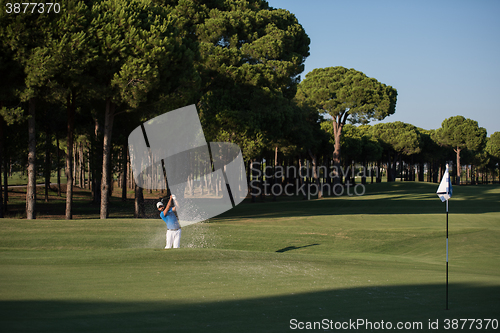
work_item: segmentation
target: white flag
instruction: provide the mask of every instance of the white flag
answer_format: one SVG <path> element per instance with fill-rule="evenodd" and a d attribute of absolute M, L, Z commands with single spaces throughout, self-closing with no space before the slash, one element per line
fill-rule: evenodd
<path fill-rule="evenodd" d="M 452 194 L 452 188 L 449 173 L 449 167 L 447 163 L 446 168 L 446 170 L 436 193 L 438 195 L 442 202 L 444 202 L 450 198 L 451 198 Z"/>

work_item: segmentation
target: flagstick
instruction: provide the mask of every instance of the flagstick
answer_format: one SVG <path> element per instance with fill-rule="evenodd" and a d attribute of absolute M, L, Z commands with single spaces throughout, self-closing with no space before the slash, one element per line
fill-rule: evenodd
<path fill-rule="evenodd" d="M 448 200 L 446 200 L 446 310 L 448 310 Z"/>
<path fill-rule="evenodd" d="M 448 258 L 449 254 L 448 249 L 448 201 L 450 197 L 451 199 L 452 193 L 452 186 L 449 175 L 449 166 L 447 163 L 445 173 L 442 178 L 440 184 L 436 193 L 442 201 L 446 200 L 446 310 L 448 310 Z"/>

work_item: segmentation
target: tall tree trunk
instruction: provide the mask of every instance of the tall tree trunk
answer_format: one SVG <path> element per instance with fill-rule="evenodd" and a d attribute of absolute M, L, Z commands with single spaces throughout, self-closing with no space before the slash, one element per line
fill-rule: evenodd
<path fill-rule="evenodd" d="M 382 179 L 382 171 L 381 173 L 382 162 L 380 159 L 376 164 L 376 183 L 381 183 Z"/>
<path fill-rule="evenodd" d="M 325 164 L 326 168 L 326 174 L 324 174 L 324 183 L 329 184 L 330 186 L 331 182 L 330 174 L 331 172 L 331 167 L 330 160 L 328 156 L 323 156 L 323 163 Z M 329 193 L 331 193 L 330 190 Z"/>
<path fill-rule="evenodd" d="M 87 143 L 87 174 L 88 184 L 87 188 L 90 190 L 92 188 L 91 183 L 91 164 L 90 160 L 91 158 L 91 143 L 89 140 Z"/>
<path fill-rule="evenodd" d="M 398 153 L 395 152 L 393 163 L 392 170 L 393 174 L 393 178 L 392 178 L 395 183 L 396 181 L 397 173 L 397 169 L 398 157 L 399 159 Z"/>
<path fill-rule="evenodd" d="M 57 160 L 56 164 L 57 172 L 57 182 L 58 194 L 57 194 L 60 198 L 61 194 L 61 175 L 60 170 L 61 172 L 60 161 L 60 153 L 59 138 L 57 132 L 55 134 L 56 138 L 57 152 L 56 150 L 57 156 Z"/>
<path fill-rule="evenodd" d="M 340 115 L 337 120 L 338 121 L 333 120 L 334 140 L 334 149 L 333 156 L 334 172 L 333 170 L 334 178 L 334 184 L 338 184 L 340 182 L 340 178 L 341 172 L 340 173 L 341 159 L 341 146 L 340 141 L 343 125 L 340 121 Z"/>
<path fill-rule="evenodd" d="M 3 204 L 3 209 L 4 215 L 8 210 L 8 205 L 7 207 L 8 199 L 8 180 L 7 163 L 7 159 L 4 153 L 4 162 L 3 160 L 4 166 L 4 170 L 3 174 L 4 178 L 4 186 L 3 191 L 4 189 Z M 9 167 L 11 168 L 12 167 L 12 163 L 9 163 Z M 11 171 L 10 174 L 12 174 Z"/>
<path fill-rule="evenodd" d="M 431 177 L 432 173 L 431 168 L 431 163 L 429 162 L 425 163 L 427 164 L 427 182 L 431 182 Z"/>
<path fill-rule="evenodd" d="M 77 160 L 77 143 L 76 145 L 74 141 L 73 150 L 73 186 L 76 186 L 77 174 L 78 169 Z"/>
<path fill-rule="evenodd" d="M 200 171 L 200 192 L 202 196 L 204 195 L 204 191 L 206 186 L 205 180 L 206 182 L 206 166 L 200 161 L 198 165 L 198 167 Z M 162 192 L 160 193 L 163 193 L 163 189 L 161 190 Z"/>
<path fill-rule="evenodd" d="M 278 182 L 277 176 L 276 178 L 277 173 L 278 159 L 278 146 L 275 147 L 274 162 L 274 167 L 273 171 L 274 173 L 272 178 L 273 180 L 273 185 L 281 182 L 281 178 Z M 276 201 L 276 197 L 277 198 L 275 194 L 276 190 L 275 191 L 271 191 L 273 195 L 273 201 Z M 272 190 L 272 187 L 271 188 Z"/>
<path fill-rule="evenodd" d="M 467 185 L 469 181 L 470 173 L 470 165 L 466 165 L 466 170 L 465 174 L 466 178 L 465 184 Z"/>
<path fill-rule="evenodd" d="M 376 162 L 371 162 L 370 173 L 371 180 L 371 184 L 375 183 L 374 182 L 374 170 L 376 167 Z"/>
<path fill-rule="evenodd" d="M 29 113 L 30 117 L 28 120 L 29 142 L 28 161 L 28 182 L 26 198 L 26 209 L 27 219 L 36 219 L 36 142 L 35 103 L 35 99 L 31 98 L 29 101 Z"/>
<path fill-rule="evenodd" d="M 302 159 L 303 158 L 299 157 L 298 162 L 299 167 L 298 171 L 299 183 L 299 188 L 302 188 L 302 186 L 304 183 L 304 178 L 302 173 L 301 175 L 302 165 Z M 303 193 L 303 199 L 305 200 L 307 199 L 308 187 L 307 181 L 306 181 L 304 186 L 305 190 Z M 305 167 L 307 168 L 307 161 Z"/>
<path fill-rule="evenodd" d="M 457 147 L 457 148 L 453 150 L 456 152 L 457 169 L 456 180 L 456 185 L 460 185 L 460 169 L 461 171 L 460 156 L 461 148 Z"/>
<path fill-rule="evenodd" d="M 122 147 L 122 171 L 121 175 L 122 177 L 121 181 L 122 191 L 122 201 L 126 201 L 127 199 L 127 163 L 128 159 L 127 156 L 128 152 L 127 145 L 125 142 Z"/>
<path fill-rule="evenodd" d="M 4 218 L 4 211 L 2 193 L 3 192 L 1 178 L 2 174 L 1 173 L 1 169 L 2 165 L 5 173 L 7 168 L 7 166 L 5 162 L 6 161 L 6 157 L 4 155 L 4 146 L 5 138 L 4 134 L 5 128 L 5 123 L 3 118 L 0 114 L 0 218 Z M 3 106 L 1 102 L 0 103 L 0 108 Z"/>
<path fill-rule="evenodd" d="M 72 162 L 73 154 L 74 137 L 73 134 L 74 127 L 75 107 L 75 97 L 73 92 L 69 92 L 67 99 L 67 143 L 66 166 L 66 175 L 67 179 L 66 188 L 66 204 L 65 219 L 72 219 L 72 212 L 73 190 L 73 160 Z"/>
<path fill-rule="evenodd" d="M 261 200 L 263 201 L 265 200 L 268 193 L 267 187 L 266 184 L 269 180 L 268 176 L 267 175 L 268 171 L 265 167 L 273 163 L 270 160 L 269 156 L 265 156 L 266 152 L 261 154 L 260 160 L 261 162 L 260 166 L 261 174 L 260 181 L 261 195 Z M 266 160 L 265 164 L 264 165 L 264 160 Z"/>
<path fill-rule="evenodd" d="M 246 174 L 246 178 L 248 193 L 246 194 L 252 194 L 252 190 L 250 181 L 251 177 L 250 177 L 252 172 L 251 167 L 251 160 L 249 160 Z M 209 177 L 207 176 L 206 179 L 206 184 L 208 193 L 210 193 L 210 186 L 208 182 L 209 182 Z M 207 168 L 207 175 L 209 174 L 210 174 L 209 170 Z"/>
<path fill-rule="evenodd" d="M 95 119 L 95 130 L 94 143 L 92 149 L 93 153 L 92 166 L 92 196 L 94 204 L 100 204 L 101 200 L 101 183 L 102 159 L 102 155 L 100 152 L 102 151 L 101 128 L 100 124 L 98 119 Z"/>
<path fill-rule="evenodd" d="M 253 160 L 249 160 L 249 173 L 251 173 L 251 185 L 249 182 L 249 186 L 251 193 L 251 202 L 255 204 L 256 200 L 257 193 L 255 184 L 257 183 L 257 170 L 256 170 L 254 162 L 256 162 L 256 159 L 251 159 Z M 209 180 L 212 184 L 211 180 L 212 178 L 210 176 Z"/>
<path fill-rule="evenodd" d="M 0 154 L 0 218 L 2 218 L 4 217 L 4 213 L 3 200 L 2 196 L 3 188 L 2 190 L 1 171 L 1 167 L 3 163 L 1 162 L 3 162 L 2 158 L 3 158 L 2 154 Z M 5 170 L 5 165 L 4 168 Z"/>
<path fill-rule="evenodd" d="M 419 162 L 418 177 L 419 182 L 423 182 L 424 180 L 424 164 L 423 162 Z"/>
<path fill-rule="evenodd" d="M 50 131 L 48 128 L 46 132 L 45 153 L 45 176 L 44 201 L 47 202 L 49 201 L 50 177 L 51 175 L 50 156 L 50 150 L 51 140 Z"/>
<path fill-rule="evenodd" d="M 83 142 L 80 142 L 79 145 L 79 184 L 80 188 L 84 189 L 85 187 L 85 168 L 84 159 Z"/>
<path fill-rule="evenodd" d="M 404 177 L 403 172 L 403 166 L 402 155 L 400 152 L 399 157 L 399 169 L 400 177 L 400 181 L 403 181 Z"/>
<path fill-rule="evenodd" d="M 393 175 L 393 179 L 395 182 L 398 175 L 398 160 L 400 157 L 398 153 L 394 153 L 394 158 L 392 167 Z M 399 164 L 401 165 L 401 161 Z"/>
<path fill-rule="evenodd" d="M 349 173 L 348 176 L 350 180 L 350 185 L 353 186 L 355 185 L 355 163 L 353 159 L 351 162 L 351 168 Z"/>
<path fill-rule="evenodd" d="M 128 158 L 127 161 L 127 180 L 128 178 L 127 185 L 128 189 L 133 189 L 133 185 L 134 181 L 130 164 L 130 158 Z"/>
<path fill-rule="evenodd" d="M 361 184 L 365 185 L 366 183 L 366 175 L 368 168 L 368 163 L 365 159 L 363 162 L 363 167 L 362 165 L 363 169 L 361 179 Z M 372 181 L 373 183 L 373 180 Z"/>
<path fill-rule="evenodd" d="M 115 106 L 109 97 L 106 102 L 105 121 L 104 128 L 103 151 L 102 177 L 101 188 L 101 194 L 100 217 L 101 219 L 105 219 L 109 216 L 108 209 L 108 200 L 110 192 L 110 187 L 111 179 L 109 170 L 110 166 L 111 158 L 111 142 L 113 125 Z"/>
<path fill-rule="evenodd" d="M 393 181 L 392 176 L 392 166 L 391 153 L 392 152 L 388 151 L 387 156 L 388 157 L 387 164 L 387 182 L 391 182 Z"/>
<path fill-rule="evenodd" d="M 322 190 L 318 172 L 317 160 L 317 156 L 316 154 L 312 154 L 312 152 L 309 148 L 308 152 L 312 160 L 312 174 L 314 181 L 316 184 L 318 192 L 318 199 L 322 198 Z"/>
<path fill-rule="evenodd" d="M 137 218 L 144 218 L 145 216 L 145 210 L 143 192 L 143 188 L 136 185 L 135 183 L 135 203 L 134 208 L 135 206 L 134 217 Z"/>

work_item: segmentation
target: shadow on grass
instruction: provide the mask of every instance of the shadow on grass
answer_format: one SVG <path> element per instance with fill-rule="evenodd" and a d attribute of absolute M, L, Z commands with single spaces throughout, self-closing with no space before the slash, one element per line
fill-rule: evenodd
<path fill-rule="evenodd" d="M 314 243 L 316 244 L 311 244 L 303 246 L 289 246 L 276 251 L 275 252 L 281 253 L 286 252 L 292 250 L 303 248 L 319 245 L 321 244 Z"/>
<path fill-rule="evenodd" d="M 450 284 L 450 310 L 445 311 L 444 292 L 444 285 L 424 285 L 380 286 L 332 290 L 248 299 L 238 299 L 226 301 L 189 303 L 169 300 L 159 301 L 128 302 L 124 301 L 32 301 L 28 300 L 10 301 L 0 301 L 1 328 L 3 332 L 175 332 L 290 332 L 291 319 L 295 319 L 299 322 L 323 322 L 324 318 L 329 323 L 356 321 L 360 319 L 374 323 L 384 321 L 386 326 L 389 321 L 394 329 L 398 322 L 409 323 L 414 328 L 406 331 L 428 331 L 429 321 L 438 321 L 439 331 L 445 331 L 445 319 L 475 318 L 488 319 L 496 319 L 498 324 L 500 309 L 500 286 L 480 286 L 468 284 Z M 370 331 L 365 324 L 355 328 L 359 331 Z M 491 331 L 492 322 L 488 330 L 485 329 L 486 323 L 484 319 L 481 331 Z"/>

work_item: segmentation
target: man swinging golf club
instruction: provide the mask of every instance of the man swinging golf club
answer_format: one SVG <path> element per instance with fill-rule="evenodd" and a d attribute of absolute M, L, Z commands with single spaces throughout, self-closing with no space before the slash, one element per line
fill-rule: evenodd
<path fill-rule="evenodd" d="M 165 208 L 163 201 L 157 202 L 157 208 L 160 213 L 160 216 L 165 222 L 167 226 L 166 239 L 166 245 L 165 249 L 176 248 L 180 248 L 181 228 L 175 213 L 178 205 L 174 195 L 171 195 Z"/>

